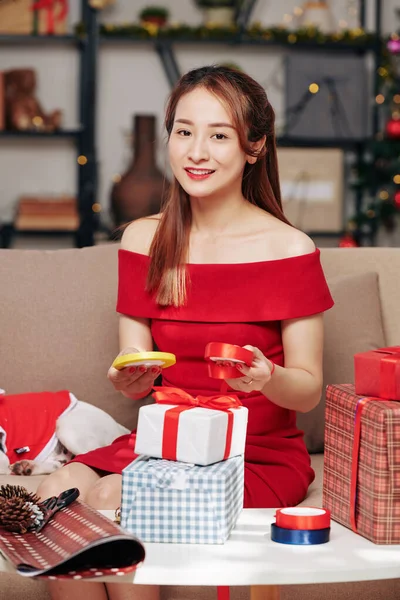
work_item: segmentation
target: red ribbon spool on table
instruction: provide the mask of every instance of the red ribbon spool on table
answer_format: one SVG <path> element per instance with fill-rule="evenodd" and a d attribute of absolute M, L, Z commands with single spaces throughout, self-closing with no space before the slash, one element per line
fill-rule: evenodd
<path fill-rule="evenodd" d="M 289 508 L 278 509 L 275 516 L 276 522 L 271 524 L 271 537 L 272 541 L 279 543 L 295 545 L 309 545 L 322 544 L 329 541 L 330 531 L 331 514 L 329 510 L 321 508 L 309 507 L 287 507 Z"/>
<path fill-rule="evenodd" d="M 226 366 L 220 366 L 215 363 L 218 361 L 223 361 L 235 363 L 241 363 L 250 367 L 254 357 L 253 352 L 236 345 L 214 342 L 207 344 L 205 351 L 205 359 L 208 363 L 208 373 L 210 377 L 218 379 L 230 379 L 243 377 L 243 374 L 234 366 L 230 367 Z"/>
<path fill-rule="evenodd" d="M 330 528 L 331 516 L 329 509 L 325 509 L 310 507 L 293 508 L 278 509 L 275 516 L 277 526 L 285 529 L 300 530 L 316 530 Z"/>

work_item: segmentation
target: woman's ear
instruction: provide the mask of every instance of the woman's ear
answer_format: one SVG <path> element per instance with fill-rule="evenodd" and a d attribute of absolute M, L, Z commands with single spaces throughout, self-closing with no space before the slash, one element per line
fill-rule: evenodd
<path fill-rule="evenodd" d="M 266 140 L 266 136 L 263 136 L 261 139 L 256 142 L 251 143 L 251 147 L 253 151 L 257 154 L 256 156 L 252 155 L 247 155 L 247 162 L 250 164 L 255 164 L 257 161 L 259 156 L 262 152 L 265 146 Z"/>

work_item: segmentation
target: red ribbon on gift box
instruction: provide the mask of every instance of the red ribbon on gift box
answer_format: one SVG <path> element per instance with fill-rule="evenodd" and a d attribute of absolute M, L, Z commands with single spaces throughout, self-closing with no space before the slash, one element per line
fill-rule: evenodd
<path fill-rule="evenodd" d="M 226 395 L 200 396 L 194 397 L 183 390 L 178 388 L 159 386 L 161 387 L 154 387 L 155 393 L 152 395 L 158 404 L 171 404 L 178 405 L 166 411 L 164 418 L 164 426 L 162 446 L 162 458 L 177 461 L 177 442 L 180 413 L 198 407 L 226 412 L 228 420 L 226 441 L 223 460 L 226 460 L 230 454 L 234 416 L 230 409 L 238 408 L 243 405 L 236 395 Z"/>
<path fill-rule="evenodd" d="M 387 399 L 396 399 L 400 397 L 400 346 L 393 347 L 381 348 L 375 352 L 385 354 L 380 361 L 380 397 Z"/>
<path fill-rule="evenodd" d="M 357 534 L 356 513 L 357 483 L 359 457 L 359 453 L 361 433 L 361 417 L 362 411 L 367 402 L 371 401 L 386 402 L 391 401 L 386 398 L 370 397 L 363 397 L 358 400 L 355 411 L 354 426 L 354 432 L 352 456 L 352 467 L 350 489 L 350 523 L 353 531 Z"/>
<path fill-rule="evenodd" d="M 67 16 L 68 10 L 68 0 L 39 0 L 33 4 L 32 9 L 34 11 L 39 11 L 43 9 L 47 9 L 47 35 L 53 35 L 55 31 L 55 21 L 62 21 Z M 54 14 L 56 4 L 60 4 L 60 11 L 56 18 Z"/>

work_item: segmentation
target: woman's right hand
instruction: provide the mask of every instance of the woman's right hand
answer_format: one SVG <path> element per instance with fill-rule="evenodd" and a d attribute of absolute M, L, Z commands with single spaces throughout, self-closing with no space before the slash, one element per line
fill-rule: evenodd
<path fill-rule="evenodd" d="M 108 372 L 107 376 L 116 390 L 121 392 L 125 396 L 132 399 L 139 399 L 144 397 L 150 393 L 155 380 L 161 372 L 161 368 L 157 366 L 149 367 L 141 366 L 137 367 L 133 366 L 128 367 L 118 370 L 111 366 Z M 138 349 L 130 347 L 123 350 L 117 355 L 120 356 L 139 352 Z"/>

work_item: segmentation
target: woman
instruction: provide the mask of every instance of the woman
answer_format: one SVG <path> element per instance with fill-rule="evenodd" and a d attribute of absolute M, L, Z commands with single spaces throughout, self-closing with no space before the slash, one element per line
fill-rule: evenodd
<path fill-rule="evenodd" d="M 119 257 L 119 288 L 117 309 L 120 314 L 120 353 L 152 350 L 154 342 L 159 350 L 175 353 L 178 363 L 163 373 L 163 385 L 181 387 L 193 395 L 218 393 L 221 383 L 208 377 L 204 354 L 206 343 L 216 341 L 236 344 L 254 350 L 252 367 L 241 367 L 241 377 L 226 381 L 250 410 L 245 455 L 245 507 L 274 507 L 295 505 L 302 501 L 314 476 L 301 432 L 296 428 L 296 411 L 307 412 L 319 403 L 322 380 L 323 312 L 333 304 L 320 264 L 319 253 L 310 238 L 290 225 L 282 211 L 275 143 L 274 113 L 262 87 L 246 74 L 224 67 L 203 67 L 184 75 L 172 93 L 166 110 L 169 156 L 174 178 L 168 198 L 160 214 L 133 222 L 124 230 Z M 84 500 L 96 508 L 116 508 L 120 503 L 122 470 L 132 459 L 132 448 L 126 435 L 107 447 L 76 457 L 72 463 L 48 477 L 39 490 L 40 496 L 49 496 L 72 486 L 79 486 Z M 131 367 L 120 371 L 110 368 L 108 376 L 115 388 L 134 400 L 147 396 L 160 370 Z M 109 598 L 133 598 L 137 593 L 157 596 L 157 589 L 115 585 L 108 587 Z M 86 600 L 90 587 L 93 599 L 107 599 L 104 585 L 97 583 L 84 588 Z M 53 598 L 66 598 L 67 585 L 56 584 L 53 588 Z"/>

